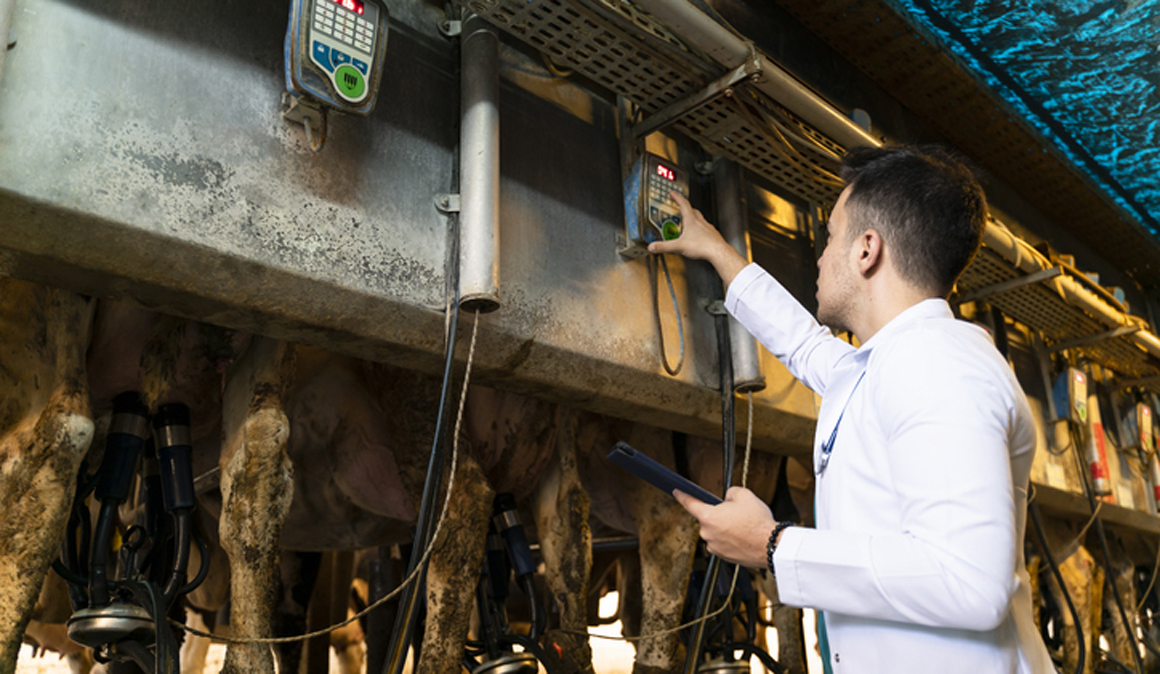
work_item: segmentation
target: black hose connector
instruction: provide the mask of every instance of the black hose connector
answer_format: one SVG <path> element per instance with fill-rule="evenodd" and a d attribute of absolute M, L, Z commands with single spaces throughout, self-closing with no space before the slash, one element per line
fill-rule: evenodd
<path fill-rule="evenodd" d="M 129 391 L 120 394 L 114 398 L 113 416 L 106 439 L 106 446 L 99 472 L 99 481 L 96 488 L 96 498 L 102 503 L 122 504 L 128 499 L 140 452 L 149 434 L 148 411 L 137 392 Z"/>
<path fill-rule="evenodd" d="M 509 595 L 509 584 L 512 569 L 510 559 L 503 540 L 495 529 L 494 524 L 489 526 L 489 530 L 485 544 L 485 573 L 490 584 L 489 589 L 491 598 L 500 604 L 504 603 Z"/>
<path fill-rule="evenodd" d="M 497 530 L 503 538 L 508 550 L 517 578 L 535 573 L 536 567 L 532 552 L 524 529 L 521 524 L 513 495 L 504 493 L 496 496 L 493 508 L 493 522 Z"/>
<path fill-rule="evenodd" d="M 514 496 L 510 492 L 496 495 L 493 507 L 493 525 L 502 536 L 514 569 L 517 583 L 528 599 L 531 613 L 528 638 L 532 641 L 537 641 L 547 628 L 547 617 L 540 603 L 534 580 L 536 565 L 534 557 L 524 529 L 519 519 Z"/>
<path fill-rule="evenodd" d="M 192 510 L 196 503 L 192 470 L 192 446 L 190 430 L 190 412 L 188 406 L 179 403 L 162 405 L 152 419 L 159 463 L 164 508 L 174 517 L 175 533 L 172 569 L 163 591 L 163 605 L 167 608 L 173 604 L 186 582 L 190 550 L 193 543 L 193 531 Z"/>
<path fill-rule="evenodd" d="M 148 436 L 148 412 L 138 393 L 130 391 L 115 396 L 112 421 L 106 439 L 106 447 L 95 492 L 101 506 L 92 542 L 92 554 L 89 563 L 89 592 L 91 604 L 97 607 L 106 606 L 111 600 L 107 575 L 108 551 L 116 525 L 118 509 L 128 498 L 139 454 Z"/>
<path fill-rule="evenodd" d="M 190 412 L 186 405 L 178 403 L 161 406 L 153 418 L 153 427 L 162 480 L 162 487 L 165 510 L 172 512 L 184 509 L 192 509 L 196 504 L 192 470 L 192 448 L 190 430 Z"/>

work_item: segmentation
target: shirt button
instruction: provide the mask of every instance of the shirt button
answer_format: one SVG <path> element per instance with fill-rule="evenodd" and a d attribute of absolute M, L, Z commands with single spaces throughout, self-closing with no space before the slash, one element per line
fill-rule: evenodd
<path fill-rule="evenodd" d="M 840 654 L 836 653 L 835 652 L 834 657 L 835 663 L 839 663 L 840 661 Z"/>

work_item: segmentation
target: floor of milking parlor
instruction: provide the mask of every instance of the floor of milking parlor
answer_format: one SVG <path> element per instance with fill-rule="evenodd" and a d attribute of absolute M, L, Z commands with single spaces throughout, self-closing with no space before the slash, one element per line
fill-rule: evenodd
<path fill-rule="evenodd" d="M 592 637 L 590 641 L 594 654 L 594 669 L 597 674 L 631 674 L 634 648 L 626 642 Z M 55 653 L 47 653 L 39 658 L 35 656 L 30 645 L 22 648 L 15 674 L 72 674 L 67 661 L 58 657 Z M 810 674 L 821 674 L 822 667 L 816 651 L 816 636 L 813 611 L 806 610 L 803 623 L 809 660 L 808 665 Z M 211 645 L 204 672 L 219 672 L 225 656 L 225 645 L 216 643 Z M 617 622 L 604 626 L 589 629 L 592 635 L 619 636 L 621 632 L 621 624 Z M 605 614 L 615 610 L 617 598 L 614 592 L 601 599 L 601 613 Z M 771 629 L 768 633 L 767 640 L 771 652 L 776 655 L 777 649 L 776 632 Z M 751 662 L 751 674 L 765 674 L 766 670 L 754 658 Z M 332 650 L 330 672 L 338 672 L 338 662 Z"/>

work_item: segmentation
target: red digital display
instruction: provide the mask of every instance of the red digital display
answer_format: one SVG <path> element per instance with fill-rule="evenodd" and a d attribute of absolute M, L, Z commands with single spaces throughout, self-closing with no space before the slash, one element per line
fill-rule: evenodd
<path fill-rule="evenodd" d="M 666 167 L 662 165 L 658 164 L 657 167 L 657 175 L 661 176 L 668 180 L 673 181 L 675 180 L 675 173 L 673 170 Z"/>
<path fill-rule="evenodd" d="M 335 3 L 340 5 L 349 10 L 361 15 L 364 13 L 364 3 L 359 0 L 333 0 Z"/>

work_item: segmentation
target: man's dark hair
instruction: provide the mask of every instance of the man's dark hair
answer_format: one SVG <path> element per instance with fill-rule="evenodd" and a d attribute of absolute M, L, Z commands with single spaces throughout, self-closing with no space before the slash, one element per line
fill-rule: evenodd
<path fill-rule="evenodd" d="M 964 161 L 944 148 L 930 147 L 893 146 L 878 148 L 856 148 L 849 151 L 842 161 L 841 176 L 850 188 L 846 203 L 850 237 L 872 228 L 879 232 L 891 253 L 901 278 L 919 287 L 945 297 L 978 250 L 986 221 L 987 206 L 983 190 Z"/>

